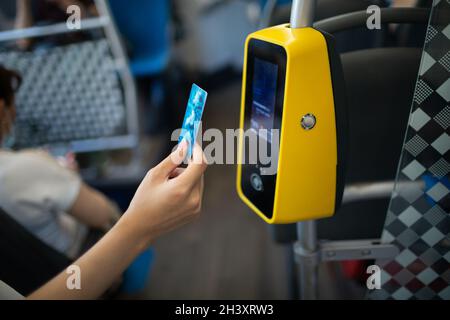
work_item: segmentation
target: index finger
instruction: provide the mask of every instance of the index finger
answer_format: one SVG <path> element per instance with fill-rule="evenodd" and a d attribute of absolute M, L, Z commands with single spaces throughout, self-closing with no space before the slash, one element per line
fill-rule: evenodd
<path fill-rule="evenodd" d="M 187 168 L 184 171 L 177 179 L 183 183 L 187 184 L 191 187 L 195 186 L 198 181 L 202 176 L 207 167 L 207 163 L 203 152 L 200 146 L 196 143 L 193 149 L 193 157 L 190 161 Z"/>

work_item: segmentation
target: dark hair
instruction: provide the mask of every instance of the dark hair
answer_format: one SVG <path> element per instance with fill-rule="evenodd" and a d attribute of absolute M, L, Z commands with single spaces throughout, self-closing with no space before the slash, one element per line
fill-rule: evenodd
<path fill-rule="evenodd" d="M 0 100 L 4 100 L 7 106 L 11 106 L 14 101 L 14 95 L 20 86 L 22 79 L 20 75 L 16 71 L 9 70 L 0 65 Z"/>

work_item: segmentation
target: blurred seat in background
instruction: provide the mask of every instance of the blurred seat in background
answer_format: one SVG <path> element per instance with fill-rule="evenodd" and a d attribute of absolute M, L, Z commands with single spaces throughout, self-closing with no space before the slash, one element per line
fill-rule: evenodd
<path fill-rule="evenodd" d="M 170 27 L 170 10 L 169 1 L 165 0 L 157 0 L 133 2 L 118 0 L 109 0 L 111 10 L 118 28 L 124 39 L 125 44 L 129 50 L 131 70 L 134 76 L 138 77 L 159 75 L 165 70 L 169 62 L 171 46 L 169 29 Z"/>
<path fill-rule="evenodd" d="M 420 25 L 412 24 L 400 24 L 395 27 L 394 31 L 391 36 L 393 38 L 389 44 L 400 46 L 409 47 L 423 47 L 423 39 L 425 38 L 427 29 Z M 431 8 L 433 1 L 427 0 L 416 0 L 416 7 L 425 8 Z"/>
<path fill-rule="evenodd" d="M 145 115 L 143 125 L 145 134 L 157 133 L 167 129 L 170 111 L 165 108 L 165 101 L 167 90 L 164 81 L 164 76 L 170 61 L 172 46 L 172 42 L 170 30 L 171 9 L 169 0 L 133 1 L 109 0 L 110 7 L 118 29 L 128 50 L 130 61 L 130 68 L 133 75 L 139 80 L 145 106 L 147 112 L 149 107 L 153 107 L 152 111 Z"/>

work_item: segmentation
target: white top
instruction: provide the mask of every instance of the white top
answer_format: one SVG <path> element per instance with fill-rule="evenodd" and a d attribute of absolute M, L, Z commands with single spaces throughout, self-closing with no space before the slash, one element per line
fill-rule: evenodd
<path fill-rule="evenodd" d="M 17 300 L 24 299 L 24 297 L 6 284 L 4 282 L 0 281 L 0 300 Z"/>
<path fill-rule="evenodd" d="M 86 233 L 86 229 L 66 213 L 72 207 L 80 191 L 81 180 L 74 172 L 60 166 L 58 162 L 45 152 L 39 151 L 32 151 L 12 152 L 0 150 L 0 207 L 13 218 L 32 233 L 50 246 L 72 258 L 78 253 L 80 244 Z"/>

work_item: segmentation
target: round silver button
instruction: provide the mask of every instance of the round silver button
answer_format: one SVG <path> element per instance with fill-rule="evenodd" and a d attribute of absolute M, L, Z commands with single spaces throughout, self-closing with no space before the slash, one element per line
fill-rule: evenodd
<path fill-rule="evenodd" d="M 301 124 L 302 128 L 306 130 L 310 130 L 314 128 L 316 124 L 316 117 L 312 114 L 307 114 L 303 116 L 301 120 Z"/>
<path fill-rule="evenodd" d="M 263 187 L 263 183 L 261 177 L 257 174 L 253 173 L 250 178 L 250 181 L 252 186 L 256 191 L 261 192 L 262 192 L 264 188 Z"/>

